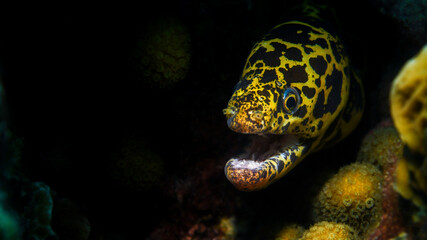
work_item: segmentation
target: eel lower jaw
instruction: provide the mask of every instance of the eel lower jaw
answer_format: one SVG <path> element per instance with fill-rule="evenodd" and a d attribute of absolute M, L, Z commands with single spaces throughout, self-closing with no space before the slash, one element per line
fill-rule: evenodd
<path fill-rule="evenodd" d="M 246 152 L 238 157 L 232 158 L 228 161 L 225 167 L 225 173 L 228 179 L 238 190 L 245 191 L 251 191 L 263 189 L 273 182 L 278 179 L 279 169 L 277 169 L 278 164 L 274 164 L 274 162 L 279 156 L 283 156 L 287 149 L 300 144 L 297 136 L 288 134 L 286 135 L 264 135 L 253 135 L 253 140 Z"/>

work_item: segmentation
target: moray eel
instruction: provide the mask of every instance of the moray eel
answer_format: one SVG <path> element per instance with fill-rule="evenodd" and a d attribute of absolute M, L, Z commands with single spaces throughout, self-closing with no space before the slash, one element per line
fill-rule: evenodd
<path fill-rule="evenodd" d="M 225 170 L 226 177 L 238 190 L 249 191 L 263 189 L 283 176 L 311 153 L 338 142 L 349 134 L 356 126 L 361 118 L 364 106 L 363 90 L 361 80 L 350 66 L 347 54 L 339 38 L 328 24 L 315 17 L 281 23 L 269 31 L 260 41 L 255 44 L 248 57 L 241 75 L 227 106 L 222 112 L 226 115 L 228 127 L 235 132 L 254 135 L 247 152 L 240 156 L 231 159 L 226 163 Z"/>

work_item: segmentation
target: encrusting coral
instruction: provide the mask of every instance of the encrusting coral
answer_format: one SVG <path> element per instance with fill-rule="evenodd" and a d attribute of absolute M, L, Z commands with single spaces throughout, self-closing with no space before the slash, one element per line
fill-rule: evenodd
<path fill-rule="evenodd" d="M 190 63 L 191 55 L 190 47 L 191 45 L 191 38 L 186 26 L 176 19 L 168 18 L 163 18 L 156 21 L 154 24 L 150 25 L 144 34 L 144 38 L 140 41 L 135 52 L 136 62 L 137 69 L 141 72 L 145 81 L 153 85 L 164 88 L 167 88 L 172 86 L 179 81 L 185 78 L 188 72 Z"/>
<path fill-rule="evenodd" d="M 317 222 L 322 221 L 334 222 L 347 224 L 361 235 L 378 223 L 381 212 L 381 194 L 382 176 L 380 171 L 373 165 L 369 163 L 354 163 L 343 167 L 323 185 L 321 190 L 315 200 L 314 207 L 315 219 Z"/>
<path fill-rule="evenodd" d="M 397 77 L 393 81 L 390 94 L 390 99 L 391 113 L 393 120 L 402 140 L 410 149 L 423 155 L 427 155 L 427 45 L 425 45 L 418 55 L 408 61 L 401 70 Z"/>
<path fill-rule="evenodd" d="M 382 211 L 380 223 L 372 232 L 368 233 L 369 237 L 368 239 L 389 239 L 397 236 L 406 231 L 403 225 L 402 216 L 398 204 L 398 194 L 395 190 L 396 182 L 396 167 L 399 162 L 406 162 L 403 158 L 403 144 L 396 129 L 392 125 L 391 121 L 383 121 L 381 124 L 369 132 L 362 141 L 360 149 L 358 153 L 357 160 L 359 162 L 371 163 L 378 167 L 382 172 L 383 177 L 382 202 Z"/>
<path fill-rule="evenodd" d="M 366 135 L 362 141 L 360 149 L 358 153 L 357 160 L 359 162 L 367 162 L 379 167 L 381 171 L 388 167 L 388 165 L 396 163 L 396 157 L 400 159 L 403 155 L 403 145 L 398 133 L 394 127 L 392 126 L 391 122 L 383 122 L 381 125 L 371 131 Z"/>
<path fill-rule="evenodd" d="M 317 223 L 304 232 L 300 240 L 354 240 L 359 239 L 355 230 L 349 226 L 345 224 L 338 223 L 332 222 L 323 221 Z"/>
<path fill-rule="evenodd" d="M 391 123 L 385 121 L 372 131 L 363 139 L 357 159 L 358 162 L 368 162 L 377 166 L 382 170 L 385 177 L 392 178 L 394 189 L 403 197 L 412 201 L 416 205 L 420 207 L 426 207 L 422 197 L 419 194 L 423 192 L 427 195 L 427 180 L 420 168 L 415 165 L 413 161 L 407 160 L 404 156 L 404 147 L 396 129 Z"/>
<path fill-rule="evenodd" d="M 277 235 L 276 234 L 275 240 L 295 240 L 300 239 L 305 230 L 302 226 L 295 224 L 291 224 L 283 227 Z"/>

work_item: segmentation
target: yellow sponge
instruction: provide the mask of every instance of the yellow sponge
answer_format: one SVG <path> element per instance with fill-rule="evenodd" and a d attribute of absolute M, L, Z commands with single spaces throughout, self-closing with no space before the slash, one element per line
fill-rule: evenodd
<path fill-rule="evenodd" d="M 417 56 L 407 62 L 393 82 L 390 94 L 390 98 L 391 114 L 395 125 L 404 143 L 408 145 L 413 151 L 426 155 L 427 153 L 427 95 L 427 46 L 426 44 Z"/>

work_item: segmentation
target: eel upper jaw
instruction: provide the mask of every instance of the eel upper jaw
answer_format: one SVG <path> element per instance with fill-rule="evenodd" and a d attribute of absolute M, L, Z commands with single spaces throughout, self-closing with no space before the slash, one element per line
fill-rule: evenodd
<path fill-rule="evenodd" d="M 289 148 L 293 147 L 300 144 L 298 137 L 290 134 L 282 135 L 277 135 L 264 134 L 260 135 L 253 135 L 253 140 L 250 146 L 245 153 L 228 161 L 225 167 L 225 173 L 229 181 L 238 189 L 244 191 L 251 191 L 263 189 L 276 179 L 270 179 L 271 175 L 275 177 L 279 170 L 277 169 L 278 163 L 273 166 L 269 163 L 285 155 Z"/>

